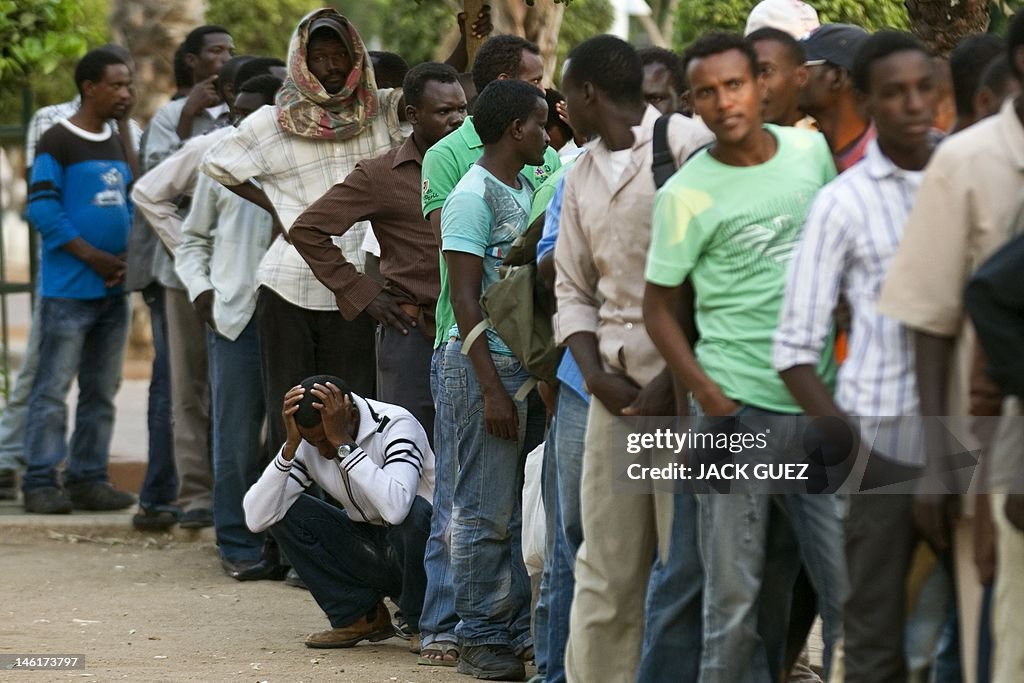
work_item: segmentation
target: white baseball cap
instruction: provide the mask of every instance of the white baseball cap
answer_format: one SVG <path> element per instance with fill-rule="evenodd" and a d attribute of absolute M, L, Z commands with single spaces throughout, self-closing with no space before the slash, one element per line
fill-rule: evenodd
<path fill-rule="evenodd" d="M 774 28 L 788 33 L 798 40 L 821 26 L 815 9 L 806 3 L 799 0 L 762 0 L 750 12 L 743 35 L 747 35 L 761 28 Z"/>

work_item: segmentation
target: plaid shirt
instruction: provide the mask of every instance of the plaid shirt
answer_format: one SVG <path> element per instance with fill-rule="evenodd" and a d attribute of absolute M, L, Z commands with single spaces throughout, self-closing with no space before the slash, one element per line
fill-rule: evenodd
<path fill-rule="evenodd" d="M 278 125 L 276 106 L 265 106 L 245 119 L 234 133 L 222 140 L 208 152 L 200 169 L 222 184 L 232 187 L 253 178 L 258 181 L 275 208 L 286 230 L 305 209 L 348 175 L 360 160 L 377 156 L 403 143 L 397 112 L 401 89 L 379 91 L 381 112 L 369 128 L 357 137 L 347 140 L 312 139 L 293 135 Z M 291 304 L 310 310 L 336 311 L 335 297 L 332 292 L 317 280 L 305 262 L 292 245 L 280 238 L 271 245 L 257 272 L 257 287 L 265 285 Z M 365 256 L 361 247 L 368 225 L 362 222 L 342 236 L 333 239 L 348 261 L 363 271 Z"/>

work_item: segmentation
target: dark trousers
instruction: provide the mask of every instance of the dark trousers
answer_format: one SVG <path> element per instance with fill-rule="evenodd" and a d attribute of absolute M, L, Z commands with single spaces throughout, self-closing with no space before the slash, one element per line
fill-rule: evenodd
<path fill-rule="evenodd" d="M 173 503 L 177 496 L 178 483 L 173 453 L 173 439 L 171 423 L 171 384 L 164 287 L 154 283 L 141 292 L 149 308 L 154 352 L 148 398 L 147 420 L 148 434 L 148 462 L 144 481 L 139 497 L 141 503 L 152 505 Z"/>
<path fill-rule="evenodd" d="M 286 433 L 281 414 L 283 398 L 288 389 L 310 376 L 322 374 L 334 375 L 345 381 L 351 390 L 363 397 L 373 398 L 376 366 L 374 344 L 374 320 L 364 313 L 352 321 L 346 321 L 338 311 L 314 311 L 295 306 L 264 286 L 259 291 L 256 314 L 259 333 L 261 361 L 261 375 L 268 418 L 268 450 L 273 454 L 285 443 Z"/>
<path fill-rule="evenodd" d="M 430 387 L 430 371 L 433 354 L 433 342 L 417 330 L 412 328 L 406 335 L 386 325 L 378 324 L 377 329 L 377 388 L 379 400 L 401 406 L 410 412 L 419 422 L 426 432 L 432 448 L 435 413 Z"/>
<path fill-rule="evenodd" d="M 408 515 L 402 524 L 387 527 L 352 521 L 344 511 L 307 494 L 301 494 L 283 519 L 270 528 L 270 532 L 335 628 L 347 626 L 364 616 L 386 596 L 395 600 L 413 631 L 418 633 L 426 587 L 426 575 L 423 561 L 426 542 L 429 535 L 432 506 L 421 497 L 416 496 Z"/>
<path fill-rule="evenodd" d="M 904 634 L 906 622 L 906 579 L 918 538 L 912 515 L 913 496 L 906 495 L 866 494 L 850 496 L 845 529 L 845 543 L 850 589 L 843 613 L 846 683 L 905 683 L 907 676 L 905 659 Z"/>

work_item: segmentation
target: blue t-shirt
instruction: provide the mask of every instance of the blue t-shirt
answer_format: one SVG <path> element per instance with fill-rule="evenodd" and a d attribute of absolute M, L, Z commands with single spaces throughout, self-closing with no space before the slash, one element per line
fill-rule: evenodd
<path fill-rule="evenodd" d="M 29 194 L 28 217 L 42 237 L 41 287 L 43 296 L 88 300 L 123 294 L 123 285 L 107 288 L 102 278 L 87 264 L 63 249 L 64 245 L 79 237 L 98 249 L 117 255 L 126 252 L 131 220 L 131 208 L 128 192 L 132 177 L 119 137 L 108 126 L 103 133 L 95 134 L 81 129 L 65 120 L 55 125 L 40 138 L 32 171 Z"/>
<path fill-rule="evenodd" d="M 519 190 L 508 186 L 478 164 L 473 166 L 459 182 L 444 203 L 441 224 L 442 250 L 470 253 L 483 259 L 481 294 L 491 285 L 501 278 L 499 268 L 514 241 L 524 233 L 528 227 L 533 189 L 524 175 L 519 176 Z M 489 347 L 492 353 L 512 355 L 507 346 L 493 330 L 487 330 Z M 461 337 L 456 323 L 449 332 L 450 336 Z"/>

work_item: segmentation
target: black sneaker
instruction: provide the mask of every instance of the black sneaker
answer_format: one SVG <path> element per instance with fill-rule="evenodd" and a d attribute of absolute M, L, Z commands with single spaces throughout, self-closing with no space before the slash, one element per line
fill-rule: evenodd
<path fill-rule="evenodd" d="M 139 531 L 165 531 L 177 523 L 180 513 L 180 509 L 173 505 L 165 504 L 157 504 L 149 505 L 140 502 L 138 510 L 132 519 L 132 526 Z"/>
<path fill-rule="evenodd" d="M 17 500 L 17 479 L 15 470 L 0 470 L 0 500 Z"/>
<path fill-rule="evenodd" d="M 69 514 L 73 508 L 72 502 L 63 491 L 55 487 L 41 487 L 26 492 L 24 499 L 24 508 L 26 512 L 40 514 Z"/>
<path fill-rule="evenodd" d="M 468 674 L 478 679 L 489 680 L 525 681 L 525 668 L 523 663 L 508 646 L 488 644 L 476 646 L 462 646 L 457 669 L 459 673 Z"/>
<path fill-rule="evenodd" d="M 121 510 L 136 504 L 136 497 L 128 492 L 115 489 L 107 482 L 87 482 L 89 483 L 74 484 L 67 486 L 68 494 L 75 509 L 95 511 L 110 511 Z"/>
<path fill-rule="evenodd" d="M 187 529 L 197 529 L 214 526 L 213 513 L 209 509 L 200 508 L 187 511 L 181 514 L 178 521 L 180 527 Z"/>
<path fill-rule="evenodd" d="M 294 568 L 289 568 L 283 582 L 287 585 L 305 590 L 309 590 L 307 585 L 299 575 Z"/>

